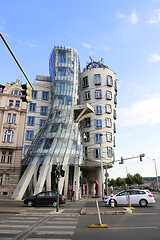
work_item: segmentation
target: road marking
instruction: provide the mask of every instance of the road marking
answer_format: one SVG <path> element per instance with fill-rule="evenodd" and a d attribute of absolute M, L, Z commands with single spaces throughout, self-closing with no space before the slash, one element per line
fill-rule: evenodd
<path fill-rule="evenodd" d="M 61 226 L 57 225 L 54 225 L 56 226 L 50 225 L 51 226 L 47 225 L 49 226 L 44 225 L 46 226 L 41 226 L 38 228 L 43 229 L 75 229 L 76 228 L 76 224 L 75 226 L 65 226 L 59 225 Z"/>
<path fill-rule="evenodd" d="M 45 238 L 26 238 L 26 240 L 45 240 Z M 71 239 L 66 238 L 68 239 L 66 239 L 62 238 L 64 239 L 60 238 L 62 239 L 57 239 L 56 237 L 56 240 L 73 240 Z M 55 238 L 47 238 L 47 240 L 55 240 Z M 7 240 L 12 240 L 12 238 L 8 239 L 4 239 Z M 2 240 L 4 240 L 3 238 Z M 0 239 L 1 240 L 1 237 Z"/>
<path fill-rule="evenodd" d="M 159 213 L 134 213 L 131 215 L 159 215 Z"/>
<path fill-rule="evenodd" d="M 0 228 L 6 227 L 13 228 L 25 228 L 30 226 L 28 225 L 0 225 Z"/>
<path fill-rule="evenodd" d="M 20 221 L 16 220 L 2 220 L 1 223 L 20 223 Z M 31 223 L 35 223 L 37 221 L 34 221 L 30 220 L 32 221 L 28 220 L 23 220 L 23 223 L 29 223 L 27 224 Z"/>
<path fill-rule="evenodd" d="M 146 226 L 142 227 L 144 226 L 140 227 L 112 227 L 110 228 L 109 226 L 108 230 L 128 230 L 141 229 L 157 229 L 160 227 L 156 226 L 150 227 Z"/>
<path fill-rule="evenodd" d="M 12 230 L 8 229 L 6 230 L 0 230 L 0 233 L 5 234 L 17 234 L 23 231 L 19 230 Z"/>
<path fill-rule="evenodd" d="M 22 217 L 17 216 L 13 217 L 10 217 L 9 220 L 39 220 L 39 217 Z"/>
<path fill-rule="evenodd" d="M 53 224 L 57 223 L 55 224 L 60 224 L 64 225 L 69 224 L 77 224 L 77 221 L 67 221 L 63 220 L 63 222 L 51 220 L 50 220 L 46 222 L 52 224 Z"/>
<path fill-rule="evenodd" d="M 75 233 L 72 231 L 41 231 L 37 230 L 39 231 L 34 231 L 34 233 L 36 233 L 38 235 L 45 235 L 49 234 L 60 235 L 72 235 Z"/>

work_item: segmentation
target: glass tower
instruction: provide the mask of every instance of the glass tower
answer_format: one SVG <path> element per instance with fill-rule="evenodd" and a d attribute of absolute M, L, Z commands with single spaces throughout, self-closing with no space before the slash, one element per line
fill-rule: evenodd
<path fill-rule="evenodd" d="M 65 176 L 61 178 L 59 187 L 61 192 L 64 187 L 64 183 L 68 189 L 69 166 L 78 167 L 82 161 L 82 150 L 78 123 L 74 122 L 74 106 L 79 102 L 79 63 L 77 51 L 67 47 L 55 47 L 50 56 L 49 67 L 50 74 L 53 84 L 53 90 L 52 107 L 48 118 L 44 126 L 33 142 L 26 156 L 24 163 L 27 167 L 23 174 L 19 183 L 12 196 L 14 198 L 21 199 L 26 191 L 27 187 L 32 186 L 32 192 L 35 194 L 43 190 L 53 190 L 54 182 L 54 167 L 59 163 L 65 171 Z M 77 175 L 77 183 L 79 177 Z M 76 175 L 77 170 L 75 170 Z"/>

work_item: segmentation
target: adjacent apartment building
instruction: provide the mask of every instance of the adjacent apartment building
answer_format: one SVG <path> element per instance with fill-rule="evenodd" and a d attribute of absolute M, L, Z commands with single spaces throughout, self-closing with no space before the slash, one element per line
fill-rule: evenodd
<path fill-rule="evenodd" d="M 0 86 L 0 195 L 6 195 L 10 196 L 13 192 L 18 183 L 21 164 L 22 154 L 23 135 L 24 131 L 27 104 L 21 101 L 21 86 L 19 82 L 19 78 L 17 78 L 15 83 L 7 83 L 6 86 Z"/>
<path fill-rule="evenodd" d="M 32 91 L 32 102 L 28 103 L 27 110 L 27 114 L 25 123 L 25 127 L 23 143 L 23 147 L 22 158 L 25 156 L 33 140 L 40 129 L 46 121 L 47 118 L 50 112 L 51 106 L 52 93 L 53 89 L 52 82 L 51 78 L 48 76 L 43 76 L 37 75 L 35 80 L 35 84 L 33 85 L 34 91 Z"/>

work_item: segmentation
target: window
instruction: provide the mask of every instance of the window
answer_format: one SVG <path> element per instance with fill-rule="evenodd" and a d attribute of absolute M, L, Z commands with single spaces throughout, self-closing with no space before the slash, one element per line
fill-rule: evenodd
<path fill-rule="evenodd" d="M 9 106 L 13 106 L 14 101 L 13 100 L 9 100 Z"/>
<path fill-rule="evenodd" d="M 47 115 L 48 107 L 46 106 L 41 106 L 41 110 L 40 114 L 43 115 Z"/>
<path fill-rule="evenodd" d="M 91 118 L 86 118 L 85 117 L 84 122 L 85 127 L 91 127 Z"/>
<path fill-rule="evenodd" d="M 117 117 L 115 108 L 113 114 L 114 119 L 118 118 Z"/>
<path fill-rule="evenodd" d="M 4 138 L 5 143 L 6 142 L 13 142 L 13 138 L 14 132 L 11 130 L 6 130 Z"/>
<path fill-rule="evenodd" d="M 2 186 L 3 178 L 3 174 L 1 172 L 0 174 L 0 186 Z"/>
<path fill-rule="evenodd" d="M 114 102 L 116 106 L 117 103 L 117 95 L 114 95 Z"/>
<path fill-rule="evenodd" d="M 113 125 L 114 133 L 116 133 L 116 124 L 114 123 Z"/>
<path fill-rule="evenodd" d="M 20 102 L 21 101 L 17 100 L 16 101 L 15 107 L 20 107 Z"/>
<path fill-rule="evenodd" d="M 8 186 L 9 184 L 9 174 L 6 174 L 5 179 L 5 186 Z"/>
<path fill-rule="evenodd" d="M 58 57 L 59 64 L 60 63 L 66 63 L 66 51 L 63 51 L 59 50 Z"/>
<path fill-rule="evenodd" d="M 37 91 L 32 91 L 32 97 L 33 99 L 37 99 Z"/>
<path fill-rule="evenodd" d="M 115 81 L 115 88 L 114 88 L 117 93 L 117 81 Z"/>
<path fill-rule="evenodd" d="M 105 112 L 109 114 L 112 113 L 112 108 L 110 104 L 106 104 L 105 107 Z"/>
<path fill-rule="evenodd" d="M 61 118 L 61 111 L 56 111 L 55 118 Z"/>
<path fill-rule="evenodd" d="M 27 125 L 32 126 L 34 126 L 35 122 L 35 117 L 31 116 L 28 116 L 28 118 Z"/>
<path fill-rule="evenodd" d="M 21 95 L 21 92 L 17 90 L 13 90 L 11 93 L 11 95 Z"/>
<path fill-rule="evenodd" d="M 94 74 L 94 81 L 95 85 L 100 85 L 101 83 L 101 75 L 99 74 Z"/>
<path fill-rule="evenodd" d="M 49 96 L 49 92 L 42 92 L 42 100 L 48 100 Z"/>
<path fill-rule="evenodd" d="M 24 150 L 24 155 L 26 155 L 28 150 L 30 146 L 29 145 L 25 145 Z"/>
<path fill-rule="evenodd" d="M 16 122 L 16 114 L 13 114 L 12 117 L 12 123 L 15 124 Z"/>
<path fill-rule="evenodd" d="M 8 158 L 7 163 L 11 163 L 12 161 L 12 151 L 9 151 L 8 156 Z"/>
<path fill-rule="evenodd" d="M 26 133 L 26 140 L 33 140 L 34 132 L 34 131 L 27 130 Z"/>
<path fill-rule="evenodd" d="M 44 145 L 43 149 L 50 149 L 52 143 L 54 139 L 52 138 L 48 139 L 46 139 L 46 141 Z"/>
<path fill-rule="evenodd" d="M 4 149 L 2 152 L 1 159 L 1 163 L 5 163 L 6 151 Z"/>
<path fill-rule="evenodd" d="M 106 99 L 108 100 L 112 100 L 112 92 L 107 90 L 106 93 Z"/>
<path fill-rule="evenodd" d="M 95 90 L 95 98 L 97 99 L 101 99 L 102 97 L 102 90 Z"/>
<path fill-rule="evenodd" d="M 106 127 L 107 127 L 111 128 L 112 126 L 112 122 L 111 118 L 107 118 L 105 119 L 106 121 Z"/>
<path fill-rule="evenodd" d="M 101 149 L 100 148 L 96 148 L 95 151 L 95 157 L 96 159 L 100 159 L 101 157 Z"/>
<path fill-rule="evenodd" d="M 100 119 L 96 119 L 95 122 L 95 127 L 98 128 L 102 128 L 102 120 Z"/>
<path fill-rule="evenodd" d="M 106 134 L 106 138 L 107 142 L 112 142 L 112 133 L 111 132 L 107 132 Z"/>
<path fill-rule="evenodd" d="M 112 148 L 111 147 L 107 147 L 107 153 L 108 157 L 112 157 L 113 155 Z"/>
<path fill-rule="evenodd" d="M 102 139 L 102 135 L 98 133 L 96 134 L 95 135 L 95 143 L 101 143 Z"/>
<path fill-rule="evenodd" d="M 29 111 L 35 112 L 36 110 L 36 103 L 29 103 Z"/>
<path fill-rule="evenodd" d="M 98 114 L 102 114 L 102 106 L 96 106 L 95 109 L 95 113 Z"/>
<path fill-rule="evenodd" d="M 86 158 L 88 158 L 88 147 L 85 147 L 84 151 L 85 157 Z"/>
<path fill-rule="evenodd" d="M 88 76 L 87 76 L 83 78 L 83 88 L 90 86 L 89 85 L 88 80 Z"/>
<path fill-rule="evenodd" d="M 83 138 L 84 140 L 84 142 L 89 142 L 90 140 L 90 133 L 88 132 L 84 132 Z"/>
<path fill-rule="evenodd" d="M 40 119 L 40 126 L 39 127 L 41 128 L 45 122 L 47 120 Z"/>
<path fill-rule="evenodd" d="M 11 123 L 11 113 L 8 113 L 7 119 L 7 123 Z"/>
<path fill-rule="evenodd" d="M 84 94 L 84 100 L 88 100 L 92 98 L 91 97 L 90 91 L 85 91 Z"/>
<path fill-rule="evenodd" d="M 113 84 L 112 76 L 108 75 L 107 78 L 107 86 L 111 86 L 112 88 Z"/>

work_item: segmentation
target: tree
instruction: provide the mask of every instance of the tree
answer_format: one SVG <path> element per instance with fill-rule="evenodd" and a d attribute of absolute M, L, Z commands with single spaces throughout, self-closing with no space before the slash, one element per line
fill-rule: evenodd
<path fill-rule="evenodd" d="M 144 184 L 144 180 L 142 176 L 138 173 L 133 176 L 134 180 L 135 183 L 139 185 L 142 184 Z"/>
<path fill-rule="evenodd" d="M 134 180 L 133 176 L 131 174 L 127 174 L 127 178 L 125 178 L 125 180 L 126 184 L 131 185 L 135 183 Z"/>
<path fill-rule="evenodd" d="M 108 185 L 111 186 L 115 187 L 116 185 L 116 179 L 115 181 L 112 177 L 111 181 L 110 179 Z"/>
<path fill-rule="evenodd" d="M 125 182 L 125 179 L 123 178 L 118 177 L 116 180 L 116 186 L 123 186 Z"/>

